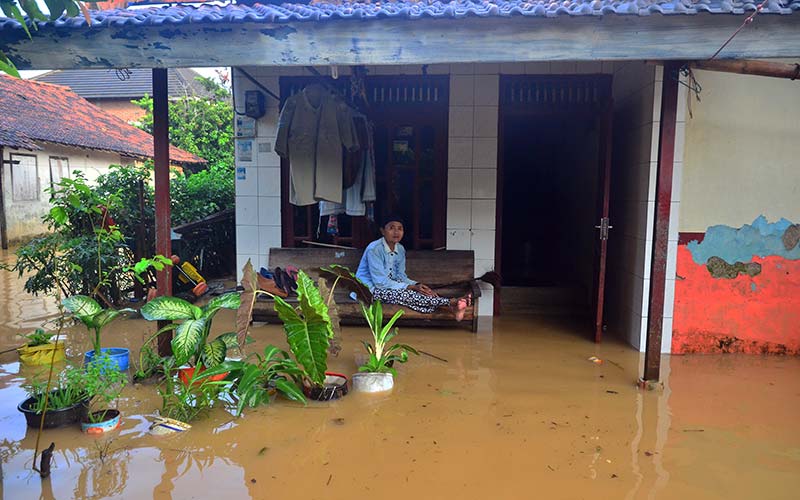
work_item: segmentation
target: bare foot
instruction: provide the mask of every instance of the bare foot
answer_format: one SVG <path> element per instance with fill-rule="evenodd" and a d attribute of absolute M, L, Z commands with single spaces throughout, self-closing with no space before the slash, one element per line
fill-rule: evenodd
<path fill-rule="evenodd" d="M 455 317 L 456 321 L 462 321 L 465 315 L 466 309 L 468 305 L 468 301 L 466 297 L 461 297 L 463 298 L 455 299 L 451 305 L 451 309 Z"/>

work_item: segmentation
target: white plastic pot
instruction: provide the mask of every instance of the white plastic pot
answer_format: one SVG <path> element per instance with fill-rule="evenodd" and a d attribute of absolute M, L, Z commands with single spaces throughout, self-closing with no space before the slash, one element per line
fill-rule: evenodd
<path fill-rule="evenodd" d="M 388 391 L 393 388 L 393 377 L 391 373 L 360 372 L 352 376 L 352 386 L 355 391 L 372 393 Z"/>

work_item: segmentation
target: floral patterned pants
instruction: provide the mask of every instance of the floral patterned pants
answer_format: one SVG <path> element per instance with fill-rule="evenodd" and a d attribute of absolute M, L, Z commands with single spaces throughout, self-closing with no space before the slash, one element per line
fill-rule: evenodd
<path fill-rule="evenodd" d="M 446 297 L 430 297 L 413 290 L 405 289 L 393 289 L 375 288 L 373 291 L 373 297 L 383 303 L 401 305 L 422 313 L 431 313 L 439 307 L 449 306 L 451 300 Z"/>

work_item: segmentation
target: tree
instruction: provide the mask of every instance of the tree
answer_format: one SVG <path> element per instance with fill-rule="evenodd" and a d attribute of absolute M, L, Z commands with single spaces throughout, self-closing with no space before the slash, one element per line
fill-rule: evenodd
<path fill-rule="evenodd" d="M 88 9 L 84 4 L 77 0 L 44 0 L 50 15 L 44 14 L 39 8 L 36 0 L 0 0 L 0 9 L 6 16 L 17 20 L 22 26 L 29 38 L 31 37 L 29 27 L 24 18 L 23 13 L 31 20 L 30 27 L 37 31 L 37 21 L 55 20 L 65 12 L 70 17 L 76 17 L 82 13 L 87 23 L 91 25 L 91 20 Z M 12 76 L 19 77 L 19 74 L 13 62 L 0 50 L 0 70 Z"/>
<path fill-rule="evenodd" d="M 234 162 L 234 146 L 233 121 L 234 115 L 230 91 L 210 78 L 196 77 L 197 81 L 208 91 L 210 97 L 184 96 L 176 100 L 170 101 L 169 112 L 169 135 L 171 144 L 186 151 L 193 153 L 207 160 L 209 167 L 223 167 L 232 171 Z M 149 95 L 134 102 L 147 112 L 136 126 L 149 133 L 153 134 L 153 99 Z"/>

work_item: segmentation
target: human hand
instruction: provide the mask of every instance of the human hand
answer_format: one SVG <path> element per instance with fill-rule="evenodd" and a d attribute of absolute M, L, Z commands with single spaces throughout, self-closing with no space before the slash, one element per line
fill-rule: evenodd
<path fill-rule="evenodd" d="M 435 297 L 438 296 L 431 288 L 426 285 L 419 283 L 418 284 L 413 286 L 413 289 L 424 295 L 431 297 Z"/>

